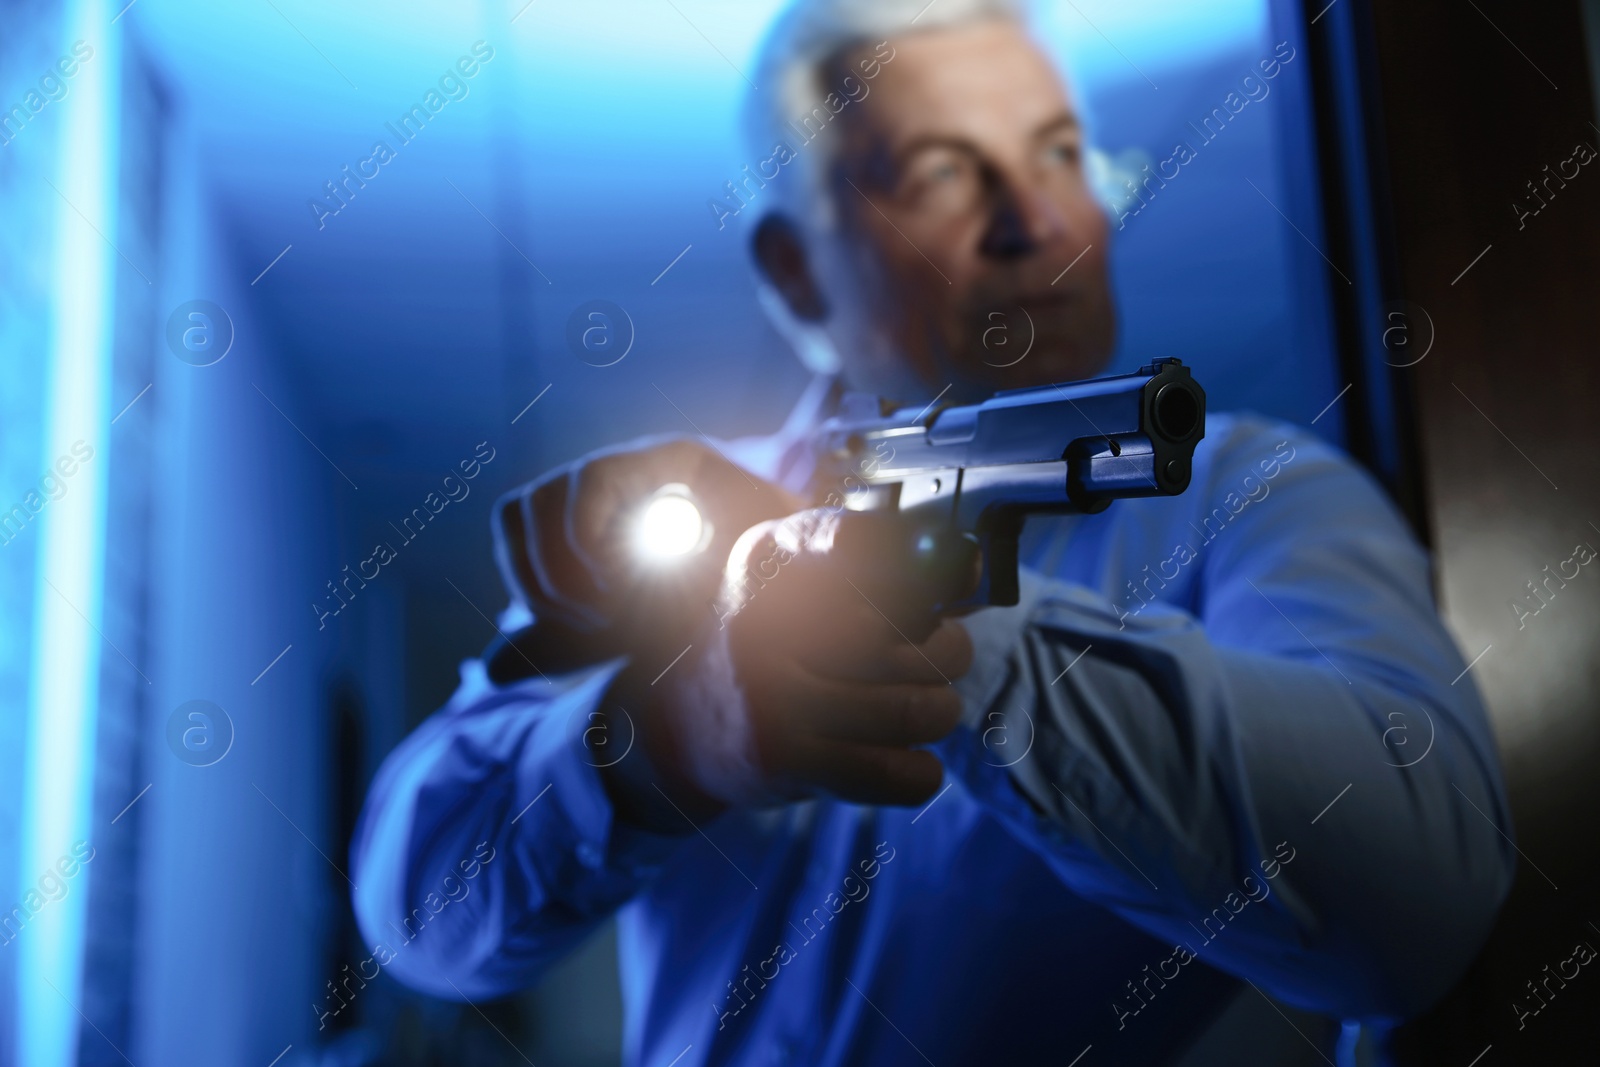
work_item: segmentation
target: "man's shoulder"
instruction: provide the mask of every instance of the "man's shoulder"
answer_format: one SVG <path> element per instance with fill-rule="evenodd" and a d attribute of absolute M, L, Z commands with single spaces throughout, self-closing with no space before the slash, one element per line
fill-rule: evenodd
<path fill-rule="evenodd" d="M 1307 427 L 1247 411 L 1208 413 L 1205 422 L 1205 436 L 1197 448 L 1197 467 L 1202 461 L 1210 469 L 1226 472 L 1242 469 L 1263 456 L 1280 450 L 1312 453 L 1319 458 L 1350 465 L 1354 462 L 1337 447 Z"/>
<path fill-rule="evenodd" d="M 1270 495 L 1278 498 L 1273 508 L 1255 509 L 1252 518 L 1281 533 L 1296 528 L 1303 534 L 1330 535 L 1338 530 L 1364 526 L 1369 533 L 1380 532 L 1409 538 L 1404 522 L 1389 495 L 1373 474 L 1337 446 L 1307 427 L 1247 412 L 1208 414 L 1205 437 L 1196 451 L 1193 482 L 1188 495 L 1208 509 L 1217 500 L 1230 508 L 1229 495 L 1250 503 Z"/>
<path fill-rule="evenodd" d="M 1342 477 L 1364 482 L 1381 494 L 1381 490 L 1368 472 L 1338 446 L 1305 426 L 1249 412 L 1221 412 L 1206 415 L 1206 434 L 1195 450 L 1194 469 L 1196 486 L 1219 487 L 1235 486 L 1247 478 L 1277 478 L 1285 468 L 1294 468 L 1298 477 Z"/>

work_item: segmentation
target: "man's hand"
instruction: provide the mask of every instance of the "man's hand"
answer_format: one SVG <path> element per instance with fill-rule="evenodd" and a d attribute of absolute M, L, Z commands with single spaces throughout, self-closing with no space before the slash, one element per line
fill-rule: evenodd
<path fill-rule="evenodd" d="M 519 592 L 541 622 L 553 621 L 583 632 L 595 632 L 625 622 L 638 640 L 697 624 L 701 615 L 709 618 L 727 555 L 741 533 L 760 521 L 789 513 L 801 505 L 795 497 L 732 464 L 708 444 L 688 438 L 644 440 L 581 458 L 504 497 L 498 507 L 497 557 L 507 586 Z M 640 507 L 661 487 L 677 482 L 692 488 L 707 512 L 714 533 L 704 552 L 655 569 L 643 564 L 634 550 L 632 525 Z"/>
<path fill-rule="evenodd" d="M 688 655 L 651 683 L 636 682 L 633 693 L 641 737 L 656 774 L 648 781 L 620 766 L 610 780 L 626 814 L 647 825 L 684 829 L 681 818 L 663 806 L 657 788 L 685 815 L 710 816 L 726 806 L 775 804 L 821 795 L 862 803 L 913 805 L 926 801 L 942 782 L 942 763 L 930 752 L 909 747 L 944 738 L 961 720 L 961 699 L 950 684 L 971 668 L 972 648 L 966 630 L 948 620 L 922 626 L 920 644 L 908 639 L 906 627 L 890 620 L 904 616 L 904 605 L 885 600 L 905 585 L 892 576 L 900 561 L 881 559 L 875 581 L 839 559 L 840 529 L 865 516 L 815 511 L 757 525 L 742 536 L 729 557 L 717 615 L 698 631 Z"/>

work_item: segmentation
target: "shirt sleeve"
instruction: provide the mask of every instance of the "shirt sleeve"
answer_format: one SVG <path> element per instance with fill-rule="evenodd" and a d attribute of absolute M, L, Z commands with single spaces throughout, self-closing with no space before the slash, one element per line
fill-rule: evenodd
<path fill-rule="evenodd" d="M 1432 603 L 1427 559 L 1374 482 L 1332 449 L 1302 435 L 1297 459 L 1272 483 L 1271 502 L 1252 505 L 1196 560 L 1198 592 L 1189 611 L 1152 602 L 1133 615 L 1087 587 L 1024 573 L 1024 599 L 1017 607 L 979 612 L 967 620 L 978 650 L 976 669 L 959 683 L 969 709 L 966 724 L 938 747 L 952 775 L 1077 892 L 1174 945 L 1173 967 L 1197 957 L 1305 1009 L 1345 1018 L 1399 1018 L 1424 1010 L 1453 984 L 1481 946 L 1512 880 L 1515 855 L 1494 743 L 1480 698 Z"/>
<path fill-rule="evenodd" d="M 448 704 L 402 742 L 388 757 L 374 780 L 352 847 L 353 897 L 358 924 L 379 965 L 418 990 L 449 999 L 492 997 L 526 987 L 655 876 L 680 839 L 646 832 L 616 819 L 601 777 L 601 767 L 620 759 L 632 742 L 627 718 L 604 724 L 596 714 L 623 661 L 549 680 L 535 678 L 497 689 L 488 682 L 481 660 L 463 665 L 461 686 Z"/>

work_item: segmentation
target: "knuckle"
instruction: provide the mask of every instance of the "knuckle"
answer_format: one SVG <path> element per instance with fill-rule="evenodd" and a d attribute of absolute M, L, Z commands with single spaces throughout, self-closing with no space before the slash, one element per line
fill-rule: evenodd
<path fill-rule="evenodd" d="M 937 789 L 943 773 L 943 765 L 937 756 L 924 750 L 893 754 L 896 758 L 885 769 L 885 777 L 892 783 L 898 799 L 904 803 L 915 804 L 924 801 Z"/>
<path fill-rule="evenodd" d="M 916 731 L 922 716 L 921 698 L 917 691 L 909 686 L 895 686 L 892 690 L 890 719 L 896 732 L 902 736 L 913 735 Z"/>
<path fill-rule="evenodd" d="M 953 620 L 945 620 L 930 641 L 932 658 L 939 663 L 942 671 L 950 678 L 960 677 L 969 672 L 975 661 L 975 650 L 970 635 L 964 626 Z"/>
<path fill-rule="evenodd" d="M 781 774 L 789 767 L 791 759 L 798 746 L 798 730 L 791 710 L 769 687 L 763 687 L 749 695 L 750 718 L 749 722 L 752 760 L 758 772 L 765 776 Z"/>
<path fill-rule="evenodd" d="M 961 721 L 964 714 L 964 703 L 959 692 L 947 685 L 940 690 L 941 717 L 940 722 L 942 734 L 954 729 Z"/>
<path fill-rule="evenodd" d="M 568 475 L 570 490 L 568 495 L 575 508 L 586 509 L 591 508 L 609 495 L 606 491 L 624 477 L 616 462 L 616 457 L 601 457 L 574 465 Z"/>
<path fill-rule="evenodd" d="M 920 738 L 931 739 L 943 736 L 956 726 L 960 713 L 959 699 L 948 686 L 917 686 L 908 688 L 905 728 L 907 733 Z"/>
<path fill-rule="evenodd" d="M 891 646 L 889 653 L 889 666 L 895 673 L 896 678 L 919 681 L 931 677 L 930 665 L 923 655 L 916 647 L 901 641 Z"/>
<path fill-rule="evenodd" d="M 692 438 L 680 437 L 675 437 L 656 447 L 655 452 L 662 457 L 673 460 L 692 460 L 702 458 L 709 451 L 701 441 Z"/>
<path fill-rule="evenodd" d="M 740 535 L 730 553 L 729 561 L 741 570 L 746 569 L 750 563 L 764 559 L 774 554 L 778 545 L 775 521 L 766 521 L 753 526 Z"/>
<path fill-rule="evenodd" d="M 525 496 L 526 506 L 529 515 L 536 520 L 553 510 L 564 506 L 567 472 L 563 470 L 558 470 L 539 482 L 530 487 Z"/>

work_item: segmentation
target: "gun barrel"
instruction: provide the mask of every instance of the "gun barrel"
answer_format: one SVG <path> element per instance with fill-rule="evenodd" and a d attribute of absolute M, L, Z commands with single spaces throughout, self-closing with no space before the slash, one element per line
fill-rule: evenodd
<path fill-rule="evenodd" d="M 847 412 L 822 430 L 822 450 L 870 485 L 883 485 L 933 472 L 1065 462 L 1074 472 L 1073 498 L 1062 503 L 1090 505 L 1122 496 L 1177 494 L 1187 487 L 1193 450 L 1204 433 L 1205 393 L 1180 360 L 1158 360 L 1135 373 L 1080 382 L 1004 391 L 978 404 L 949 407 L 928 413 L 906 408 L 886 414 Z M 1058 497 L 1070 488 L 1063 477 Z"/>
<path fill-rule="evenodd" d="M 978 404 L 919 411 L 911 408 L 889 411 L 852 402 L 820 431 L 819 489 L 832 477 L 841 478 L 846 508 L 899 511 L 920 526 L 976 537 L 986 549 L 986 600 L 995 604 L 1015 603 L 1015 542 L 1025 515 L 1038 512 L 1098 512 L 1116 498 L 1180 494 L 1188 487 L 1194 450 L 1204 434 L 1205 393 L 1179 359 L 1161 359 L 1127 375 L 1001 392 Z"/>

